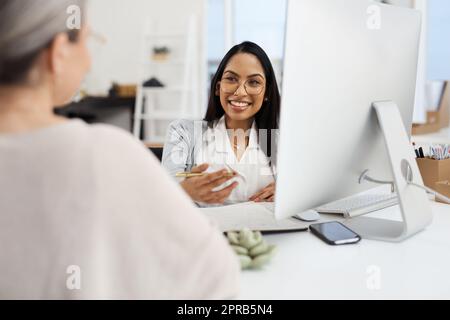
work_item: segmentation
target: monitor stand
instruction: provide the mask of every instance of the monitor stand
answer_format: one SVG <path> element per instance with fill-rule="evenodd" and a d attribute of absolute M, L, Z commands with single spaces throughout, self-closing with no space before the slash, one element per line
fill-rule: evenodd
<path fill-rule="evenodd" d="M 399 203 L 403 221 L 395 221 L 383 219 L 364 217 L 358 217 L 350 219 L 345 222 L 346 225 L 364 238 L 369 239 L 393 242 L 399 242 L 417 233 L 427 227 L 432 222 L 432 212 L 428 197 L 425 191 L 408 184 L 408 180 L 423 186 L 423 181 L 415 159 L 415 155 L 402 121 L 400 113 L 396 104 L 392 101 L 381 101 L 373 103 L 384 138 L 385 143 L 390 161 Z"/>

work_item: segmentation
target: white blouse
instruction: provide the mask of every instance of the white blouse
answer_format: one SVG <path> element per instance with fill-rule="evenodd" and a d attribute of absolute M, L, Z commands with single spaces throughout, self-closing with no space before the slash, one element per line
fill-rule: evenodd
<path fill-rule="evenodd" d="M 249 198 L 259 191 L 275 181 L 274 173 L 269 160 L 261 149 L 258 143 L 258 132 L 255 122 L 250 131 L 249 144 L 240 160 L 238 160 L 229 140 L 224 116 L 212 128 L 208 128 L 203 134 L 201 146 L 197 151 L 195 155 L 195 163 L 198 164 L 208 163 L 210 166 L 207 172 L 215 172 L 223 169 L 230 168 L 238 173 L 238 177 L 232 179 L 215 190 L 220 190 L 228 186 L 237 181 L 239 184 L 233 191 L 225 204 L 231 204 L 249 201 Z M 204 204 L 199 205 L 204 206 Z"/>

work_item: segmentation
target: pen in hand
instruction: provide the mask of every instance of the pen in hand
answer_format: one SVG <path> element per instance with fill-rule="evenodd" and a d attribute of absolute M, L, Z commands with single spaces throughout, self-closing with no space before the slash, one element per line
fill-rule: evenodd
<path fill-rule="evenodd" d="M 206 173 L 202 173 L 184 172 L 179 172 L 181 173 L 177 173 L 176 176 L 178 178 L 189 178 L 198 177 L 202 177 L 208 174 Z M 236 175 L 234 172 L 230 172 L 225 174 L 222 176 L 228 177 L 232 177 Z"/>
<path fill-rule="evenodd" d="M 184 178 L 201 177 L 206 175 L 209 173 L 201 172 L 178 172 L 180 173 L 176 173 L 176 177 L 180 178 Z M 242 176 L 239 174 L 235 171 L 228 165 L 225 165 L 225 167 L 229 171 L 222 176 L 227 177 Z"/>
<path fill-rule="evenodd" d="M 235 173 L 231 173 L 226 170 L 222 170 L 212 173 L 205 173 L 209 166 L 208 163 L 192 168 L 191 172 L 180 172 L 177 176 L 184 177 L 191 177 L 181 180 L 180 185 L 193 201 L 201 203 L 212 204 L 223 204 L 229 197 L 232 192 L 238 185 L 237 181 L 226 187 L 220 190 L 216 188 L 223 186 L 228 181 L 235 177 Z"/>

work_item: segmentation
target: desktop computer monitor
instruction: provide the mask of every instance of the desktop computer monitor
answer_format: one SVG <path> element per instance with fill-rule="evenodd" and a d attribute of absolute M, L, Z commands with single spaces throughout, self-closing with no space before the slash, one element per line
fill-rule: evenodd
<path fill-rule="evenodd" d="M 377 101 L 389 100 L 396 102 L 405 129 L 409 139 L 413 114 L 421 21 L 419 11 L 363 0 L 290 0 L 288 5 L 279 146 L 277 168 L 278 173 L 275 217 L 282 219 L 377 186 L 369 183 L 359 184 L 359 177 L 368 168 L 371 176 L 380 180 L 393 181 L 393 173 L 384 138 L 373 103 Z"/>

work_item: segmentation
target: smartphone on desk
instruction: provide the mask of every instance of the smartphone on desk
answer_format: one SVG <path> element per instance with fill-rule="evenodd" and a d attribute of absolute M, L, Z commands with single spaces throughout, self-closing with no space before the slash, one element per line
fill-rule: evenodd
<path fill-rule="evenodd" d="M 361 240 L 360 236 L 342 224 L 338 222 L 325 222 L 327 223 L 312 224 L 310 227 L 311 232 L 327 243 L 331 245 L 337 245 L 352 244 L 357 243 Z"/>

